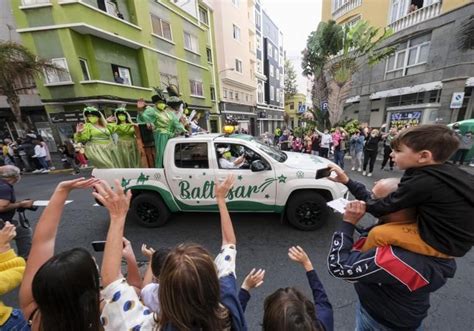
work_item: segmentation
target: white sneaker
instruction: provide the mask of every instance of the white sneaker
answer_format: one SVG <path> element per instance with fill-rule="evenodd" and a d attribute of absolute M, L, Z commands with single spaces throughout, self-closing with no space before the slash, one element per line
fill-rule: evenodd
<path fill-rule="evenodd" d="M 37 169 L 31 172 L 34 173 L 34 174 L 42 172 L 43 169 L 39 170 L 41 169 Z"/>
<path fill-rule="evenodd" d="M 366 171 L 363 171 L 362 175 L 365 176 L 367 174 Z"/>
<path fill-rule="evenodd" d="M 357 171 L 360 172 L 363 170 L 360 168 L 359 167 Z"/>
<path fill-rule="evenodd" d="M 368 177 L 372 177 L 372 173 L 368 173 L 367 177 L 368 175 Z"/>
<path fill-rule="evenodd" d="M 355 171 L 355 167 L 353 167 L 352 166 L 351 171 Z"/>
<path fill-rule="evenodd" d="M 48 173 L 51 171 L 48 169 L 44 169 L 40 172 L 43 173 Z"/>

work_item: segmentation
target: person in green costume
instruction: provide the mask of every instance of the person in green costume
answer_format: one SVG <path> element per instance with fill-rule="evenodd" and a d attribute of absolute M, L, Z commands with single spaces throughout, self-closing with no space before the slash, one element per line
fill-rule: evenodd
<path fill-rule="evenodd" d="M 149 125 L 153 130 L 156 151 L 155 164 L 155 168 L 163 168 L 163 161 L 164 151 L 168 140 L 176 135 L 186 131 L 182 124 L 179 121 L 173 110 L 169 109 L 166 105 L 164 96 L 159 90 L 157 94 L 151 97 L 155 107 L 147 106 L 143 100 L 139 100 L 137 103 L 138 113 L 137 119 L 138 123 Z"/>
<path fill-rule="evenodd" d="M 76 132 L 74 136 L 75 141 L 85 144 L 85 152 L 86 156 L 96 168 L 117 168 L 120 164 L 117 153 L 117 148 L 111 137 L 112 134 L 111 129 L 104 117 L 95 107 L 86 107 L 83 112 L 84 119 L 85 123 L 79 123 L 76 127 Z"/>
<path fill-rule="evenodd" d="M 140 157 L 137 145 L 135 133 L 135 125 L 126 109 L 122 107 L 116 109 L 112 118 L 115 122 L 108 125 L 112 128 L 112 132 L 117 135 L 117 151 L 121 168 L 140 168 Z"/>

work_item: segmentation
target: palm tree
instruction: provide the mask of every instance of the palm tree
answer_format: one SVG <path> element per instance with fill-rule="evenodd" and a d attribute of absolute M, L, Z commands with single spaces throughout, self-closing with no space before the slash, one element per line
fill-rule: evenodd
<path fill-rule="evenodd" d="M 36 86 L 22 86 L 21 82 L 22 78 L 29 77 L 38 77 L 43 74 L 44 69 L 48 69 L 61 70 L 61 69 L 47 62 L 47 60 L 41 59 L 36 56 L 27 48 L 15 42 L 8 41 L 6 42 L 0 42 L 0 94 L 5 95 L 18 125 L 23 128 L 26 128 L 26 124 L 23 122 L 21 113 L 19 92 L 23 90 L 34 88 Z"/>

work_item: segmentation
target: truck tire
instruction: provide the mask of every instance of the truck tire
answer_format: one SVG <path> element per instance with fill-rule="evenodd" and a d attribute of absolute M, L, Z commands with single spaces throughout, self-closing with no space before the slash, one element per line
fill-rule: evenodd
<path fill-rule="evenodd" d="M 287 204 L 286 213 L 289 223 L 298 229 L 308 231 L 316 230 L 325 225 L 329 216 L 329 210 L 326 203 L 327 203 L 326 199 L 318 193 L 314 191 L 309 191 L 305 191 L 297 192 L 291 196 Z"/>
<path fill-rule="evenodd" d="M 163 226 L 168 220 L 171 213 L 166 205 L 158 194 L 151 192 L 145 192 L 139 194 L 133 198 L 127 218 L 144 227 L 153 228 Z"/>

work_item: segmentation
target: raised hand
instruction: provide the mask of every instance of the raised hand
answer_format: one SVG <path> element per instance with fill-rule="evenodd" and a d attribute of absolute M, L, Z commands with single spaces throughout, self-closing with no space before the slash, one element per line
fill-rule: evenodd
<path fill-rule="evenodd" d="M 260 269 L 256 270 L 254 267 L 250 272 L 245 278 L 243 282 L 241 287 L 246 290 L 248 291 L 253 288 L 256 288 L 262 285 L 264 281 L 265 271 L 266 270 Z"/>
<path fill-rule="evenodd" d="M 16 236 L 16 226 L 7 221 L 4 226 L 0 231 L 0 249 L 3 251 L 4 246 L 6 250 L 8 250 L 10 241 Z"/>
<path fill-rule="evenodd" d="M 335 177 L 329 176 L 325 178 L 327 179 L 336 182 L 344 184 L 346 184 L 349 182 L 349 178 L 345 172 L 340 167 L 333 165 L 329 166 L 331 173 L 333 173 L 333 171 L 336 175 Z"/>
<path fill-rule="evenodd" d="M 64 181 L 60 182 L 57 187 L 59 189 L 70 191 L 74 189 L 79 189 L 90 188 L 99 183 L 101 179 L 93 178 L 86 179 L 83 177 L 75 179 L 66 181 Z"/>
<path fill-rule="evenodd" d="M 151 259 L 155 250 L 151 247 L 147 247 L 147 245 L 146 244 L 142 244 L 141 251 L 143 255 L 149 259 Z"/>
<path fill-rule="evenodd" d="M 343 216 L 343 220 L 354 225 L 356 225 L 365 214 L 366 212 L 366 203 L 362 201 L 354 200 L 356 201 L 351 201 L 347 204 L 345 208 L 345 212 Z"/>
<path fill-rule="evenodd" d="M 124 237 L 123 238 L 123 245 L 122 256 L 127 260 L 129 260 L 135 256 L 133 250 L 132 246 L 130 241 Z"/>
<path fill-rule="evenodd" d="M 76 126 L 76 132 L 79 133 L 83 132 L 84 130 L 84 123 L 78 123 Z"/>
<path fill-rule="evenodd" d="M 110 116 L 108 117 L 107 117 L 106 121 L 110 123 L 114 123 L 116 120 L 114 116 Z"/>
<path fill-rule="evenodd" d="M 230 173 L 222 183 L 221 182 L 220 184 L 218 180 L 215 180 L 215 193 L 216 199 L 225 199 L 230 189 L 231 189 L 235 182 L 235 176 L 231 174 Z"/>
<path fill-rule="evenodd" d="M 299 246 L 294 246 L 289 248 L 288 255 L 290 259 L 302 265 L 305 269 L 307 271 L 313 270 L 313 267 L 311 262 L 308 256 L 304 250 Z"/>
<path fill-rule="evenodd" d="M 119 181 L 117 180 L 114 181 L 115 186 L 114 191 L 106 181 L 101 180 L 97 183 L 93 184 L 96 191 L 92 193 L 95 198 L 105 206 L 108 210 L 112 219 L 121 218 L 125 218 L 128 211 L 132 194 L 130 190 L 125 193 Z"/>

